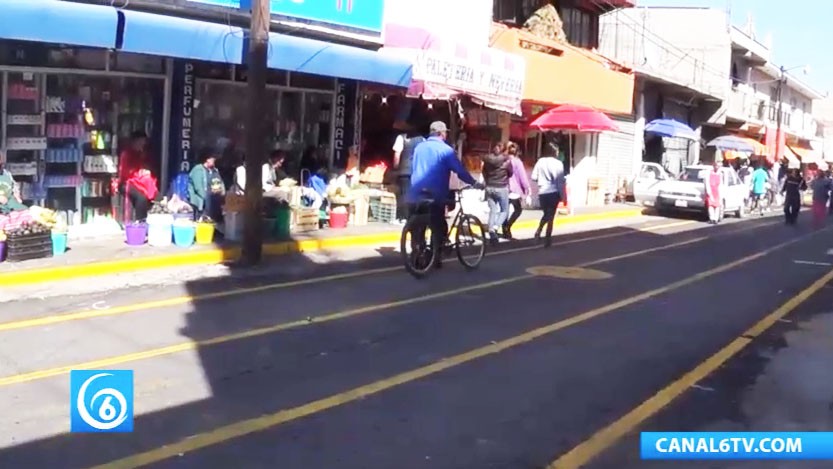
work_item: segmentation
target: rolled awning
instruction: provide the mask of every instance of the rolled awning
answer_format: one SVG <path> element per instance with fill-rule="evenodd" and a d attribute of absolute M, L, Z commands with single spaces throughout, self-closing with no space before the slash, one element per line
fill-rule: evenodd
<path fill-rule="evenodd" d="M 0 5 L 0 39 L 7 39 L 33 41 L 112 49 L 116 47 L 119 16 L 117 9 L 107 6 L 92 5 L 61 1 L 31 0 L 4 0 Z"/>
<path fill-rule="evenodd" d="M 123 39 L 120 50 L 130 52 L 188 59 L 202 60 L 222 63 L 243 64 L 243 46 L 246 33 L 242 28 L 233 26 L 129 10 L 123 10 L 125 21 Z"/>

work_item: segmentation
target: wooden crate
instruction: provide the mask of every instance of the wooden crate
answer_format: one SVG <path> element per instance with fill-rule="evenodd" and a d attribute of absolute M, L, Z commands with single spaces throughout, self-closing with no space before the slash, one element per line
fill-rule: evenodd
<path fill-rule="evenodd" d="M 305 208 L 295 209 L 295 231 L 304 232 L 314 231 L 319 229 L 319 214 L 317 210 Z"/>
<path fill-rule="evenodd" d="M 369 216 L 369 197 L 360 196 L 355 199 L 350 207 L 350 224 L 353 226 L 364 226 L 368 224 Z"/>

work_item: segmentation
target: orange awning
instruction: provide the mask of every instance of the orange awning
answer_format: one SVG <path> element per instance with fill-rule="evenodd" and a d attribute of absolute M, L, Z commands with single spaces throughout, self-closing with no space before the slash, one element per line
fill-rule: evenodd
<path fill-rule="evenodd" d="M 768 156 L 769 153 L 766 145 L 755 139 L 741 135 L 737 135 L 737 137 L 743 140 L 748 143 L 754 147 L 753 156 Z"/>
<path fill-rule="evenodd" d="M 616 70 L 617 66 L 612 62 L 592 52 L 566 44 L 540 38 L 522 30 L 494 24 L 492 30 L 492 46 L 503 51 L 523 56 L 526 61 L 526 73 L 523 96 L 524 100 L 547 105 L 573 104 L 591 107 L 605 112 L 617 114 L 632 114 L 633 108 L 634 74 Z"/>
<path fill-rule="evenodd" d="M 823 161 L 819 155 L 818 152 L 812 149 L 795 145 L 787 145 L 788 149 L 805 164 L 809 164 L 813 163 L 818 164 Z"/>

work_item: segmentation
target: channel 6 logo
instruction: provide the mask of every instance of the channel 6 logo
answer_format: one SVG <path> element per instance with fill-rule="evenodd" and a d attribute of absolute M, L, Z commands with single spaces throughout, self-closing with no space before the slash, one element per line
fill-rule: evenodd
<path fill-rule="evenodd" d="M 71 395 L 70 402 L 71 432 L 133 432 L 133 370 L 70 370 L 70 385 Z"/>

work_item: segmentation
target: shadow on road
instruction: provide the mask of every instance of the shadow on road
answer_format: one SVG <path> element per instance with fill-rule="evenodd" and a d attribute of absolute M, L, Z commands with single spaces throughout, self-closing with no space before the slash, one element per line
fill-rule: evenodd
<path fill-rule="evenodd" d="M 233 265 L 229 277 L 189 282 L 187 291 L 196 298 L 237 289 L 247 289 L 236 296 L 223 296 L 195 301 L 180 332 L 183 339 L 197 343 L 194 350 L 149 360 L 135 361 L 121 367 L 135 369 L 137 415 L 132 434 L 62 434 L 0 450 L 0 467 L 86 467 L 119 459 L 170 444 L 186 441 L 193 435 L 243 420 L 288 409 L 438 360 L 443 357 L 416 352 L 418 345 L 400 331 L 413 327 L 437 327 L 437 324 L 417 324 L 419 314 L 449 314 L 419 305 L 394 304 L 398 301 L 424 296 L 447 289 L 503 278 L 508 274 L 487 268 L 467 274 L 454 262 L 424 281 L 413 280 L 400 267 L 399 253 L 391 248 L 380 248 L 375 259 L 317 264 L 301 256 L 288 256 L 275 262 L 287 262 L 287 273 L 258 273 L 258 268 L 237 271 Z M 614 250 L 619 239 L 642 249 L 701 236 L 700 231 L 664 235 L 620 227 L 558 237 L 556 243 L 594 237 L 587 259 L 596 259 L 599 252 Z M 553 251 L 538 251 L 530 240 L 502 244 L 487 255 L 484 263 L 492 262 L 491 254 L 508 249 L 528 248 L 533 257 L 560 256 L 559 252 L 584 243 L 560 247 Z M 315 452 L 326 449 L 316 446 L 317 436 L 289 431 L 280 446 L 295 441 Z M 351 438 L 348 428 L 338 428 L 347 442 L 353 442 L 356 454 L 373 445 L 372 439 Z M 324 275 L 354 275 L 348 279 L 312 281 Z M 178 452 L 166 467 L 197 467 L 190 463 L 177 464 Z M 733 227 L 729 225 L 710 228 L 708 233 L 717 234 Z M 361 276 L 360 270 L 387 269 L 383 272 Z M 154 389 L 143 391 L 147 380 L 157 383 Z M 235 463 L 246 468 L 244 454 Z M 384 302 L 380 312 L 365 314 Z M 297 282 L 291 287 L 275 285 L 282 282 Z M 306 271 L 302 279 L 293 272 Z M 229 467 L 226 460 L 215 467 Z M 452 344 L 436 344 L 440 350 Z M 508 262 L 512 256 L 499 256 Z M 281 460 L 277 452 L 273 460 Z"/>

